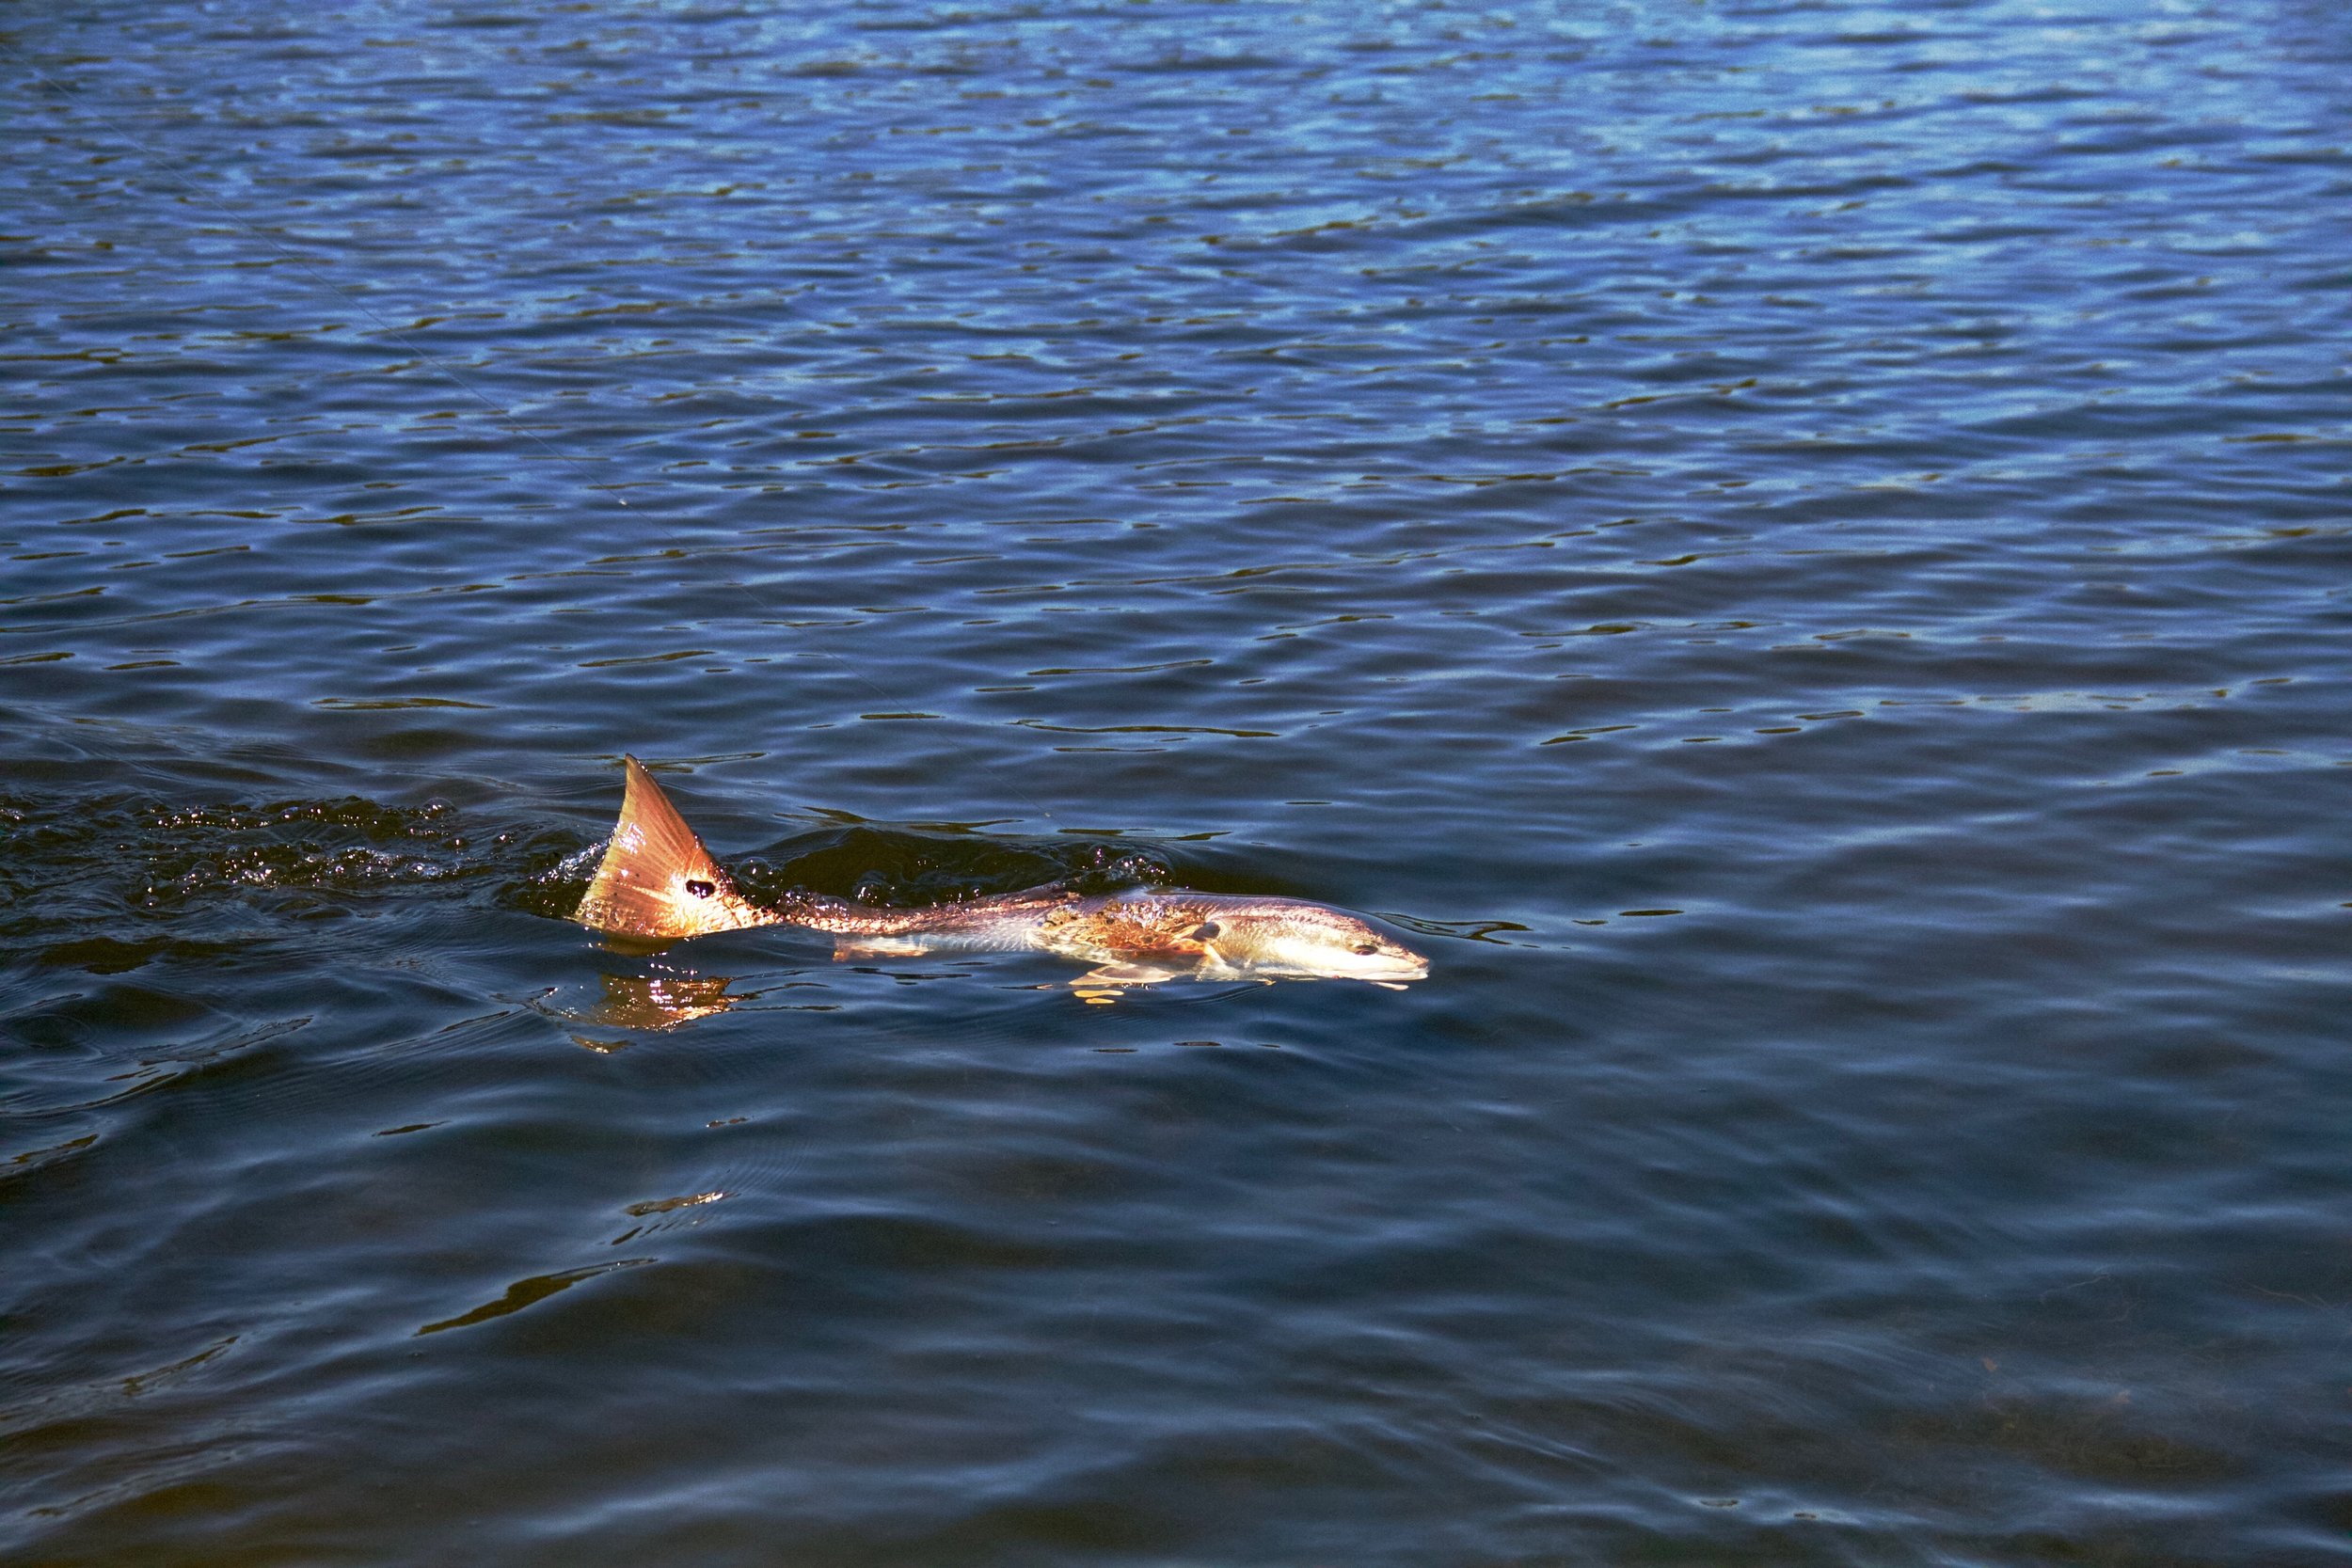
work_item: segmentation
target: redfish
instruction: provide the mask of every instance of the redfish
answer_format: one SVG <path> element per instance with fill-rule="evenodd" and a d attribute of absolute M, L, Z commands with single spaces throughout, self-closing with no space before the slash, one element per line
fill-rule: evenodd
<path fill-rule="evenodd" d="M 838 958 L 913 955 L 937 951 L 1041 951 L 1094 963 L 1088 981 L 1112 986 L 1178 978 L 1357 978 L 1392 987 L 1427 976 L 1427 960 L 1353 914 L 1304 900 L 1152 889 L 1090 895 L 1054 885 L 928 909 L 892 910 L 826 895 L 793 894 L 771 909 L 746 898 L 638 760 L 627 756 L 625 801 L 596 872 L 572 918 L 596 930 L 640 941 L 663 942 L 736 929 L 785 925 L 834 935 Z"/>

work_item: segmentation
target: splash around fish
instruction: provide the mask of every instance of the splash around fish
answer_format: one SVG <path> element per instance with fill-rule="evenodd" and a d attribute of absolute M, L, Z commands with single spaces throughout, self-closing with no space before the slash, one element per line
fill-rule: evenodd
<path fill-rule="evenodd" d="M 745 897 L 641 762 L 628 755 L 624 802 L 596 874 L 571 918 L 589 928 L 633 942 L 662 943 L 724 931 L 781 925 L 831 934 L 839 958 L 983 951 L 1041 951 L 1092 964 L 1072 987 L 1089 1000 L 1106 999 L 1123 988 L 1176 980 L 1360 979 L 1394 990 L 1428 975 L 1428 960 L 1354 914 L 1305 900 L 1140 888 L 1111 895 L 1089 895 L 1057 884 L 929 909 L 885 909 L 828 895 L 795 894 L 770 907 Z"/>

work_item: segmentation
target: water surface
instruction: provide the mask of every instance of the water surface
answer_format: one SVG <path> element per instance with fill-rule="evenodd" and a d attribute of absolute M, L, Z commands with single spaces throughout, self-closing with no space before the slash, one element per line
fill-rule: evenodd
<path fill-rule="evenodd" d="M 203 5 L 0 9 L 0 1557 L 36 1563 L 2298 1563 L 2345 1560 L 2352 1425 L 2346 675 L 2352 24 L 2309 0 L 1307 7 Z M 918 902 L 1072 876 L 1310 896 L 1377 916 L 1435 959 L 1421 985 L 1173 986 L 1093 1006 L 1033 955 L 847 962 L 789 931 L 613 955 L 562 920 L 618 800 L 620 753 L 644 755 L 750 881 Z"/>

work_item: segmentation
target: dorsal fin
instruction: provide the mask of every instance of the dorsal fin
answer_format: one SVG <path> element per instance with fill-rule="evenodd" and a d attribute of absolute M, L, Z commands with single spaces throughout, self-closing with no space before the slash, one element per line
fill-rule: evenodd
<path fill-rule="evenodd" d="M 646 769 L 632 756 L 625 756 L 626 798 L 597 872 L 572 918 L 595 929 L 642 939 L 660 941 L 778 923 L 779 917 L 745 900 Z"/>

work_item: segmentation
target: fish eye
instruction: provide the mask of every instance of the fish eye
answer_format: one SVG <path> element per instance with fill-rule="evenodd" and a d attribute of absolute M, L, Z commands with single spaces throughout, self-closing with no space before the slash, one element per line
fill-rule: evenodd
<path fill-rule="evenodd" d="M 1354 944 L 1350 950 L 1355 954 L 1360 956 L 1369 956 L 1378 952 L 1377 943 L 1365 942 Z"/>
<path fill-rule="evenodd" d="M 688 894 L 698 898 L 708 898 L 716 893 L 715 884 L 707 880 L 689 879 L 684 884 Z"/>

